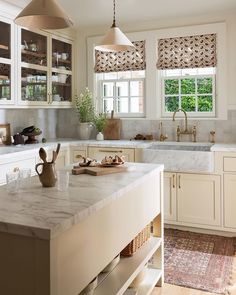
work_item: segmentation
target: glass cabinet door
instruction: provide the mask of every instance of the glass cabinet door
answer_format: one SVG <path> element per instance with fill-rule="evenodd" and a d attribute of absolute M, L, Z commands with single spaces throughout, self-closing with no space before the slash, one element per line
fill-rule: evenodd
<path fill-rule="evenodd" d="M 52 101 L 55 102 L 71 102 L 72 100 L 72 76 L 69 74 L 61 72 L 53 72 L 52 75 L 51 79 L 52 83 Z"/>
<path fill-rule="evenodd" d="M 43 66 L 47 66 L 47 36 L 43 35 L 23 29 L 21 31 L 21 61 L 30 64 L 38 65 Z"/>
<path fill-rule="evenodd" d="M 14 70 L 13 68 L 15 64 L 14 63 L 11 46 L 14 34 L 12 30 L 13 29 L 11 21 L 7 19 L 1 18 L 0 23 L 0 104 L 2 108 L 6 103 L 6 105 L 15 103 L 14 102 L 14 90 L 13 86 L 14 82 Z"/>
<path fill-rule="evenodd" d="M 3 58 L 11 59 L 11 24 L 0 21 L 0 57 Z"/>
<path fill-rule="evenodd" d="M 54 39 L 52 39 L 52 66 L 53 68 L 64 69 L 70 71 L 72 70 L 72 45 L 66 42 L 64 42 L 60 40 Z"/>
<path fill-rule="evenodd" d="M 22 68 L 21 71 L 21 99 L 22 101 L 35 102 L 47 102 L 48 98 L 47 93 L 48 93 L 47 88 L 47 71 L 33 69 L 27 68 Z"/>
<path fill-rule="evenodd" d="M 0 63 L 0 100 L 2 103 L 11 101 L 11 79 L 10 81 L 11 73 L 11 65 L 7 64 Z"/>

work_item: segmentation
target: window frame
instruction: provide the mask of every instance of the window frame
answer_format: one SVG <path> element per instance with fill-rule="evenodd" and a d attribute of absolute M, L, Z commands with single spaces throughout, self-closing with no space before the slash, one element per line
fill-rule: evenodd
<path fill-rule="evenodd" d="M 179 82 L 179 93 L 175 95 L 168 95 L 169 97 L 173 96 L 178 96 L 181 101 L 181 97 L 191 95 L 192 94 L 185 94 L 181 94 L 181 89 L 180 91 L 181 85 L 180 80 L 185 79 L 191 79 L 191 78 L 195 79 L 195 86 L 198 78 L 212 78 L 212 94 L 198 94 L 197 92 L 197 88 L 196 86 L 195 88 L 195 92 L 193 95 L 197 96 L 195 97 L 202 96 L 208 96 L 212 95 L 212 100 L 213 108 L 212 112 L 191 112 L 187 111 L 188 116 L 195 118 L 214 118 L 216 115 L 216 73 L 214 74 L 185 75 L 167 76 L 161 75 L 161 101 L 162 117 L 165 118 L 172 118 L 173 114 L 173 112 L 166 112 L 165 109 L 165 99 L 167 95 L 165 95 L 165 80 L 178 80 Z M 179 102 L 179 109 L 180 107 L 180 101 Z"/>
<path fill-rule="evenodd" d="M 182 37 L 190 35 L 209 34 L 213 33 L 217 34 L 217 58 L 216 87 L 216 96 L 215 117 L 193 117 L 189 116 L 189 119 L 210 120 L 227 120 L 228 116 L 228 101 L 227 90 L 228 86 L 227 63 L 227 28 L 225 22 L 220 22 L 196 25 L 188 25 L 184 26 L 136 32 L 126 33 L 127 37 L 132 41 L 145 40 L 146 62 L 145 101 L 145 117 L 136 120 L 171 120 L 171 117 L 162 117 L 161 92 L 161 78 L 156 67 L 156 64 L 158 56 L 157 47 L 159 39 L 165 38 Z M 96 87 L 96 79 L 94 71 L 94 47 L 101 42 L 103 35 L 99 36 L 93 37 L 87 37 L 87 80 L 84 80 L 79 90 L 83 90 L 86 85 L 94 93 L 95 103 L 97 99 Z"/>
<path fill-rule="evenodd" d="M 103 112 L 103 99 L 105 98 L 103 95 L 103 86 L 102 88 L 103 83 L 110 82 L 114 83 L 114 87 L 113 92 L 114 93 L 116 94 L 111 97 L 106 97 L 109 98 L 113 98 L 114 109 L 117 117 L 122 118 L 144 118 L 145 116 L 146 111 L 145 104 L 146 106 L 145 87 L 146 77 L 142 78 L 132 78 L 128 79 L 122 79 L 116 78 L 118 79 L 103 79 L 97 80 L 97 85 L 98 89 L 99 97 L 97 97 L 98 103 L 98 108 L 99 112 Z M 130 93 L 130 83 L 134 81 L 142 81 L 143 83 L 143 113 L 133 113 L 129 112 L 127 113 L 122 113 L 116 112 L 117 108 L 117 102 L 118 94 L 117 96 L 116 89 L 116 83 L 123 82 L 128 82 L 128 89 L 129 109 L 130 107 L 130 98 L 133 97 L 138 97 L 136 96 L 131 96 Z M 122 97 L 127 97 L 128 96 L 124 96 Z M 123 96 L 118 96 L 120 97 L 121 97 Z"/>

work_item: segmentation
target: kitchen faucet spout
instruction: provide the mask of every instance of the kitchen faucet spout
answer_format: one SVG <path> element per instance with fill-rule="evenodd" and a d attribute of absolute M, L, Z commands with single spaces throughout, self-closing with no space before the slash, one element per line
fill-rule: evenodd
<path fill-rule="evenodd" d="M 173 121 L 175 121 L 175 119 L 176 113 L 182 111 L 184 113 L 185 117 L 185 130 L 183 131 L 188 132 L 188 124 L 187 115 L 186 111 L 185 111 L 182 109 L 178 109 L 174 112 L 173 117 Z"/>

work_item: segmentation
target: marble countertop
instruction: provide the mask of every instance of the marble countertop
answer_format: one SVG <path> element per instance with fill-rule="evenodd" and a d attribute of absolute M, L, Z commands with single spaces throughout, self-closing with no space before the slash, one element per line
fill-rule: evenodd
<path fill-rule="evenodd" d="M 167 141 L 163 142 L 157 141 L 147 141 L 125 140 L 106 140 L 102 141 L 90 140 L 79 140 L 63 138 L 59 138 L 57 139 L 50 140 L 46 143 L 40 143 L 31 145 L 3 146 L 0 147 L 0 157 L 1 159 L 13 157 L 19 153 L 23 154 L 27 154 L 30 152 L 34 153 L 38 152 L 39 148 L 43 146 L 46 150 L 49 149 L 55 149 L 58 142 L 60 142 L 62 147 L 70 147 L 68 146 L 74 147 L 78 146 L 83 147 L 89 146 L 108 147 L 114 148 L 118 147 L 129 148 L 137 148 L 144 149 L 149 147 L 155 142 L 161 145 L 188 145 L 192 146 L 197 145 L 207 145 L 211 146 L 211 151 L 216 152 L 236 152 L 236 144 L 232 143 L 227 143 L 215 144 L 199 142 L 195 143 L 191 142 L 173 142 Z"/>
<path fill-rule="evenodd" d="M 102 141 L 90 140 L 77 140 L 73 139 L 57 138 L 59 139 L 50 140 L 45 143 L 41 143 L 29 145 L 21 145 L 13 146 L 15 145 L 7 146 L 1 146 L 0 149 L 0 158 L 10 158 L 15 155 L 19 153 L 23 154 L 31 152 L 33 153 L 38 151 L 40 147 L 44 147 L 46 150 L 49 149 L 56 149 L 56 146 L 59 141 L 61 143 L 61 147 L 78 146 L 83 147 L 90 146 L 109 147 L 113 148 L 111 147 L 140 148 L 145 148 L 149 146 L 153 141 L 149 141 L 119 140 L 113 141 L 115 140 L 106 140 Z"/>
<path fill-rule="evenodd" d="M 151 164 L 127 163 L 128 171 L 119 173 L 102 176 L 78 175 L 70 175 L 70 182 L 68 191 L 64 192 L 60 192 L 55 188 L 43 188 L 41 185 L 37 176 L 31 178 L 31 184 L 14 195 L 8 194 L 5 186 L 0 187 L 0 231 L 21 235 L 38 237 L 44 239 L 51 239 L 55 237 L 104 207 L 111 202 L 120 197 L 126 192 L 147 179 L 150 175 L 164 169 L 164 165 Z"/>
<path fill-rule="evenodd" d="M 223 144 L 214 144 L 211 149 L 211 151 L 218 152 L 236 152 L 236 144 L 232 143 L 227 144 L 221 143 Z"/>

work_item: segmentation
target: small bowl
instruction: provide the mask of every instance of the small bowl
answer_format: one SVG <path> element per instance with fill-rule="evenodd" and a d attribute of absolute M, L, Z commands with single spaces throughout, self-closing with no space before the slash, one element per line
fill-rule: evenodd
<path fill-rule="evenodd" d="M 116 267 L 120 260 L 120 254 L 119 254 L 105 267 L 102 271 L 102 273 L 105 273 L 110 272 Z"/>

